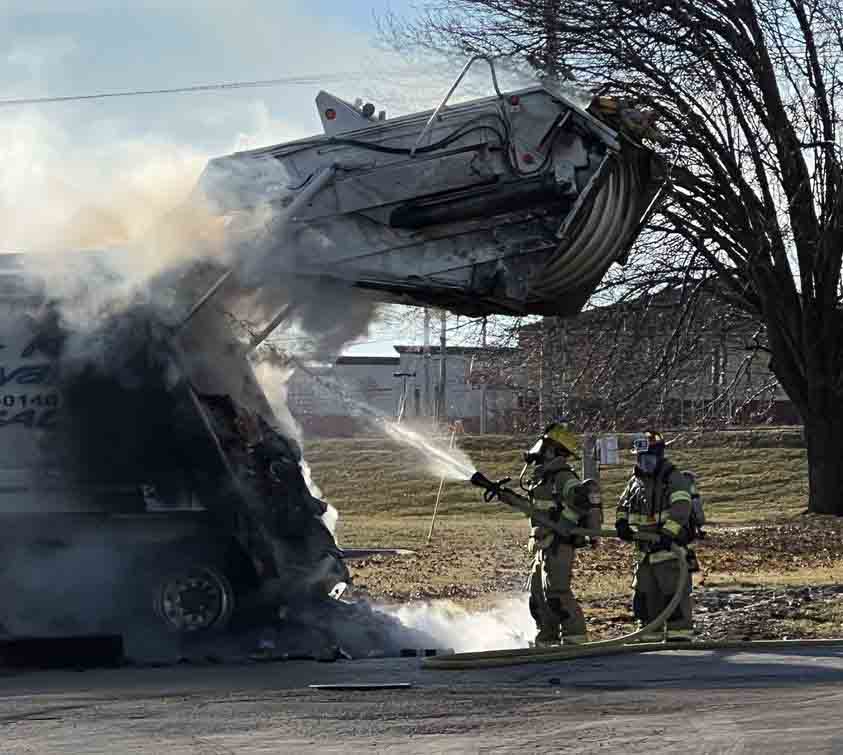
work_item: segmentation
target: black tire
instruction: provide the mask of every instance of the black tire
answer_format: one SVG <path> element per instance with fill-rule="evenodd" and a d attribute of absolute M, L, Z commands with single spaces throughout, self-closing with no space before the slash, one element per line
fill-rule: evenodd
<path fill-rule="evenodd" d="M 185 636 L 195 636 L 218 632 L 227 628 L 235 609 L 235 592 L 226 574 L 226 550 L 224 546 L 189 542 L 173 544 L 141 560 L 137 574 L 140 584 L 136 586 L 135 604 L 141 617 L 152 617 L 160 627 L 173 634 Z"/>

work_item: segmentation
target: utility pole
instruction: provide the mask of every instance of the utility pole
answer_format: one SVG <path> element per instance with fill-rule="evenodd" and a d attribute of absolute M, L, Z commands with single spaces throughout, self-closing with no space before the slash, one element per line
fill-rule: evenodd
<path fill-rule="evenodd" d="M 488 362 L 482 378 L 480 402 L 480 434 L 487 434 L 487 388 L 488 366 Z M 484 350 L 487 346 L 487 319 L 485 316 L 482 321 L 481 338 L 481 343 Z M 484 351 L 483 360 L 488 359 Z"/>
<path fill-rule="evenodd" d="M 423 351 L 423 368 L 424 374 L 423 397 L 423 413 L 425 417 L 429 418 L 433 416 L 431 397 L 431 386 L 430 363 L 431 359 L 430 344 L 430 337 L 431 317 L 429 308 L 425 307 L 424 312 Z"/>
<path fill-rule="evenodd" d="M 546 338 L 545 333 L 545 320 L 543 317 L 539 325 L 539 371 L 538 402 L 538 416 L 539 432 L 545 427 L 545 374 L 545 342 Z"/>
<path fill-rule="evenodd" d="M 570 409 L 569 403 L 570 393 L 568 379 L 568 352 L 567 323 L 565 319 L 557 316 L 556 321 L 560 338 L 559 339 L 560 356 L 558 365 L 559 375 L 560 394 L 558 399 L 562 416 L 568 416 Z"/>
<path fill-rule="evenodd" d="M 560 47 L 557 26 L 558 0 L 545 0 L 544 15 L 544 30 L 545 34 L 544 47 L 542 52 L 544 75 L 558 81 L 560 70 Z"/>
<path fill-rule="evenodd" d="M 440 344 L 439 399 L 438 421 L 447 421 L 447 369 L 446 364 L 447 342 L 447 311 L 443 309 L 441 313 Z"/>

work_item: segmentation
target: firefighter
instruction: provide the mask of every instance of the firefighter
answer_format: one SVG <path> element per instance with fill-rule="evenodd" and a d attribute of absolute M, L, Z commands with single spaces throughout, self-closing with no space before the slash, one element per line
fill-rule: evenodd
<path fill-rule="evenodd" d="M 587 641 L 584 615 L 571 589 L 575 549 L 586 544 L 585 538 L 572 535 L 564 537 L 531 518 L 532 527 L 529 548 L 534 560 L 530 580 L 530 611 L 537 625 L 536 646 L 547 646 L 561 643 L 576 644 Z M 578 527 L 599 528 L 601 521 L 599 494 L 593 481 L 582 483 L 568 462 L 575 457 L 578 445 L 575 435 L 564 424 L 556 422 L 550 425 L 534 446 L 525 455 L 526 465 L 534 465 L 529 479 L 525 485 L 526 466 L 521 485 L 527 490 L 533 509 L 544 514 L 567 529 Z"/>
<path fill-rule="evenodd" d="M 660 432 L 649 431 L 633 441 L 633 452 L 636 456 L 636 467 L 619 499 L 615 528 L 622 540 L 631 541 L 635 531 L 659 534 L 659 541 L 652 543 L 638 543 L 636 547 L 636 566 L 634 582 L 633 611 L 641 626 L 647 624 L 662 612 L 675 593 L 679 572 L 679 556 L 671 549 L 673 545 L 686 546 L 690 537 L 689 527 L 691 512 L 692 482 L 665 457 L 665 444 Z M 692 640 L 693 634 L 690 578 L 677 608 L 667 621 L 667 639 L 673 641 Z M 661 641 L 663 634 L 656 633 L 640 638 L 644 641 Z"/>

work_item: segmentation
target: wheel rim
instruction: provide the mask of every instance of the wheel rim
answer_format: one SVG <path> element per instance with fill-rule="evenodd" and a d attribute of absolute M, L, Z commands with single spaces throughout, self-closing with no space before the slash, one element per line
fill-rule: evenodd
<path fill-rule="evenodd" d="M 195 568 L 170 578 L 162 583 L 156 601 L 157 612 L 169 627 L 177 631 L 191 633 L 210 629 L 226 621 L 230 614 L 232 601 L 231 590 L 225 577 L 210 568 Z"/>

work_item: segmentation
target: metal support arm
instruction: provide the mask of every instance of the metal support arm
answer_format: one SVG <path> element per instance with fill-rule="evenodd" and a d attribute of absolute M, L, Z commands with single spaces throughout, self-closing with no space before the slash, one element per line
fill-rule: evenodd
<path fill-rule="evenodd" d="M 499 99 L 503 100 L 503 95 L 499 87 L 493 57 L 485 55 L 476 55 L 468 61 L 459 75 L 443 99 L 433 112 L 423 129 L 410 153 L 410 158 L 415 157 L 417 151 L 426 135 L 467 73 L 473 64 L 478 60 L 484 60 L 489 64 L 493 85 L 496 93 Z"/>

